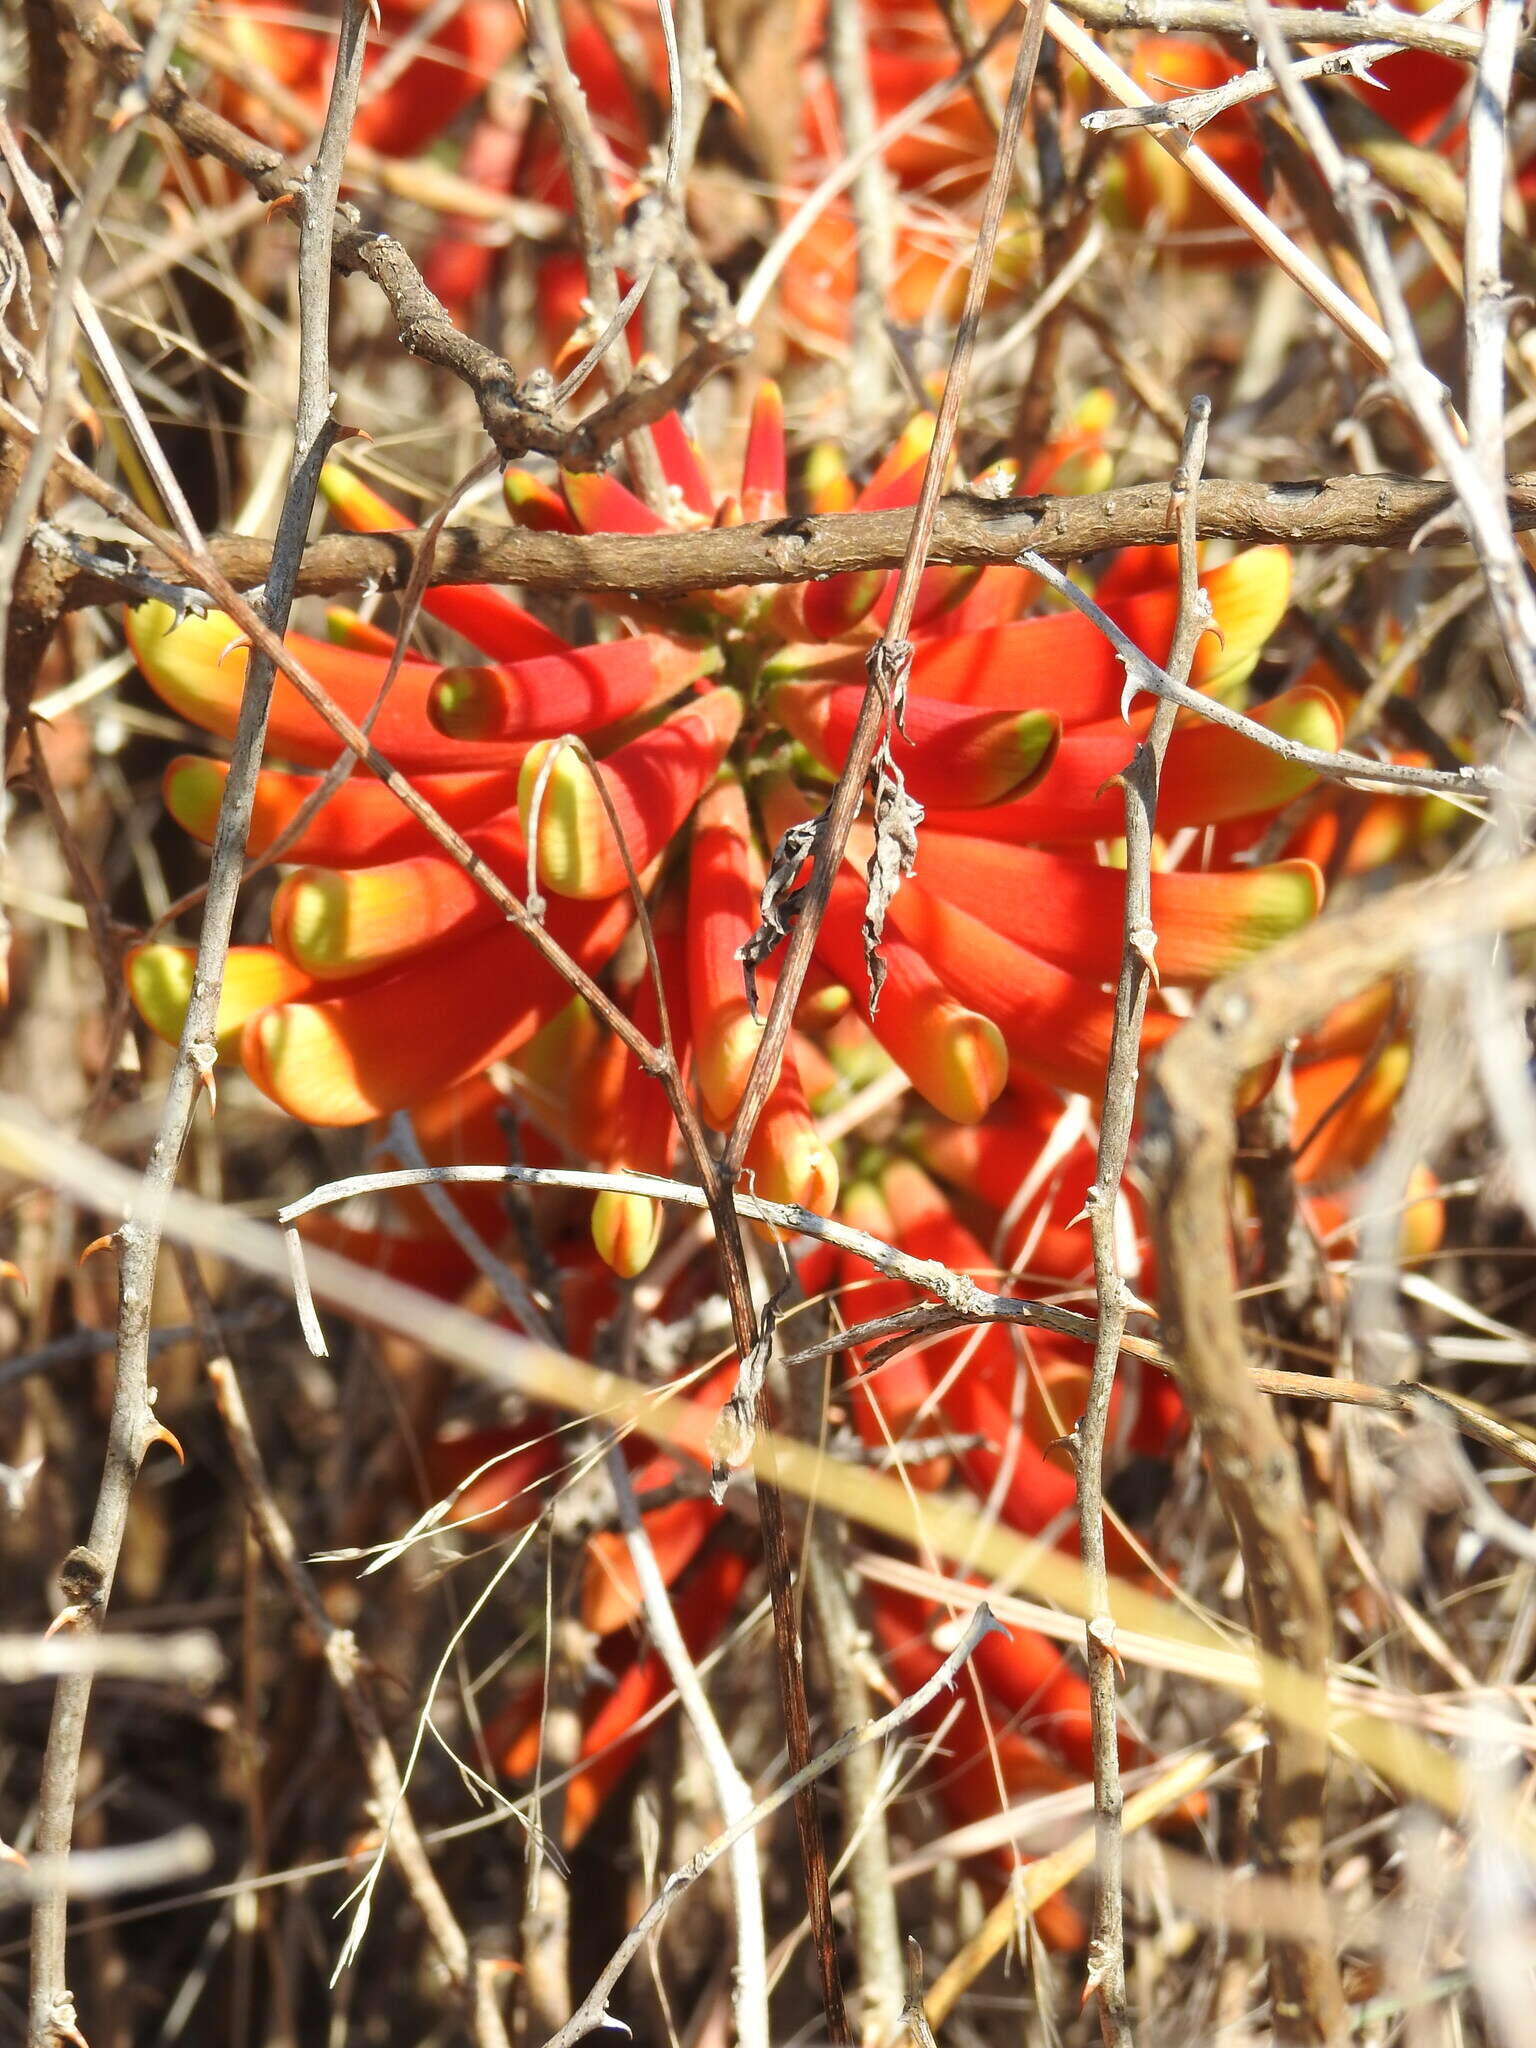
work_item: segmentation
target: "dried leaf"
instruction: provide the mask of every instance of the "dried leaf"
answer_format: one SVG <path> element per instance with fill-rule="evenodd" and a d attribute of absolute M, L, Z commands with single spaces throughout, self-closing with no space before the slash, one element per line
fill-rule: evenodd
<path fill-rule="evenodd" d="M 737 950 L 737 957 L 743 964 L 746 995 L 754 1022 L 761 1022 L 758 1010 L 756 971 L 788 936 L 803 901 L 804 889 L 791 886 L 805 861 L 814 855 L 823 821 L 820 817 L 791 825 L 778 842 L 760 898 L 761 923 L 750 939 Z"/>

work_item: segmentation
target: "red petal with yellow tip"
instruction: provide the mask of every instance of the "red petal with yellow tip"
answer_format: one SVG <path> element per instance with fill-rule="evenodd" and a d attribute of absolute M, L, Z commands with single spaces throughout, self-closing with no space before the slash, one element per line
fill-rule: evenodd
<path fill-rule="evenodd" d="M 753 404 L 743 462 L 740 497 L 743 518 L 748 522 L 782 519 L 786 505 L 786 463 L 783 398 L 778 384 L 767 380 L 759 385 Z"/>
<path fill-rule="evenodd" d="M 232 739 L 238 720 L 249 652 L 233 621 L 218 612 L 176 623 L 172 609 L 154 599 L 127 614 L 127 637 L 143 674 L 172 709 L 208 730 Z M 491 768 L 515 758 L 507 747 L 488 755 L 437 735 L 426 719 L 426 699 L 438 667 L 409 659 L 403 662 L 372 727 L 372 740 L 392 765 L 407 773 Z M 387 659 L 291 633 L 284 643 L 294 657 L 354 723 L 363 724 L 377 704 L 388 669 Z M 342 741 L 281 674 L 274 683 L 266 751 L 304 765 L 329 766 L 345 748 Z"/>
<path fill-rule="evenodd" d="M 678 414 L 673 411 L 652 425 L 651 435 L 666 482 L 680 497 L 687 510 L 702 520 L 713 522 L 716 508 L 715 496 L 704 470 L 697 447 L 688 435 Z"/>
<path fill-rule="evenodd" d="M 299 1120 L 321 1125 L 352 1125 L 405 1108 L 513 1053 L 568 1000 L 568 985 L 520 933 L 497 925 L 459 945 L 434 949 L 394 977 L 317 1002 L 289 1002 L 252 1020 L 242 1038 L 242 1059 L 256 1085 Z M 627 898 L 596 906 L 554 906 L 548 919 L 553 934 L 588 971 L 596 971 L 611 955 L 632 918 Z"/>
<path fill-rule="evenodd" d="M 1096 1097 L 1101 1092 L 1113 1029 L 1114 999 L 1104 991 L 1041 958 L 909 880 L 898 892 L 890 913 L 900 933 L 958 1000 L 983 1014 L 999 1027 L 1013 1060 L 1029 1074 L 1062 1088 Z M 1163 1041 L 1178 1021 L 1160 1012 L 1148 1012 L 1143 1032 L 1144 1051 Z"/>
<path fill-rule="evenodd" d="M 756 1125 L 746 1154 L 746 1188 L 767 1200 L 801 1206 L 820 1215 L 829 1215 L 836 1207 L 840 1173 L 836 1160 L 811 1117 L 792 1055 L 786 1052 L 775 1086 Z"/>
<path fill-rule="evenodd" d="M 975 633 L 951 632 L 918 642 L 909 687 L 915 694 L 1001 708 L 1055 710 L 1067 727 L 1116 719 L 1126 676 L 1115 650 L 1096 626 L 1079 613 L 1067 611 L 1000 624 Z M 1230 688 L 1246 675 L 1282 617 L 1289 597 L 1291 562 L 1283 546 L 1252 549 L 1202 578 L 1220 633 L 1202 637 L 1191 676 L 1198 686 Z M 1160 665 L 1170 652 L 1177 611 L 1177 591 L 1167 584 L 1104 602 L 1104 610 L 1135 644 Z"/>
<path fill-rule="evenodd" d="M 510 517 L 515 524 L 529 531 L 574 533 L 580 531 L 563 497 L 548 485 L 528 472 L 517 468 L 509 468 L 503 476 L 503 497 Z"/>
<path fill-rule="evenodd" d="M 423 608 L 496 661 L 516 661 L 565 648 L 564 639 L 498 590 L 479 585 L 430 586 L 422 597 Z M 409 531 L 417 523 L 370 488 L 357 474 L 336 464 L 326 464 L 321 473 L 320 488 L 343 525 L 356 532 Z"/>
<path fill-rule="evenodd" d="M 904 734 L 892 732 L 892 750 L 912 796 L 920 803 L 987 807 L 1020 795 L 1047 773 L 1060 735 L 1060 724 L 1050 713 L 974 711 L 910 694 L 905 705 Z M 781 683 L 771 691 L 771 711 L 828 769 L 836 771 L 846 761 L 866 692 L 860 685 L 835 683 Z"/>
<path fill-rule="evenodd" d="M 427 697 L 427 715 L 434 729 L 456 741 L 472 743 L 526 741 L 558 732 L 590 733 L 674 694 L 720 666 L 717 648 L 646 634 L 506 665 L 446 667 L 437 676 Z"/>
<path fill-rule="evenodd" d="M 358 769 L 283 851 L 285 860 L 334 867 L 366 866 L 401 859 L 436 847 L 433 839 L 384 784 Z M 513 767 L 489 772 L 416 777 L 413 786 L 455 830 L 468 831 L 515 806 L 518 770 Z M 180 756 L 168 766 L 162 788 L 167 808 L 183 828 L 206 845 L 212 843 L 229 764 L 200 756 Z M 267 769 L 259 775 L 246 849 L 251 856 L 267 851 L 319 788 L 322 779 Z"/>
<path fill-rule="evenodd" d="M 1303 1185 L 1334 1185 L 1362 1170 L 1375 1154 L 1388 1129 L 1411 1064 L 1411 1050 L 1406 1041 L 1399 1040 L 1364 1058 L 1351 1054 L 1296 1068 L 1292 1077 L 1295 1100 L 1292 1141 L 1300 1148 L 1295 1177 Z"/>
<path fill-rule="evenodd" d="M 816 515 L 844 512 L 853 509 L 858 494 L 848 475 L 842 451 L 835 443 L 823 442 L 816 445 L 808 452 L 803 467 L 801 481 L 809 509 Z"/>
<path fill-rule="evenodd" d="M 215 1028 L 221 1042 L 237 1034 L 251 1017 L 274 1004 L 303 999 L 315 989 L 312 979 L 267 946 L 233 946 L 228 949 Z M 131 998 L 146 1024 L 160 1037 L 173 1044 L 179 1042 L 192 989 L 197 949 L 168 943 L 151 943 L 131 949 L 125 963 L 125 977 Z"/>
<path fill-rule="evenodd" d="M 1090 981 L 1115 981 L 1123 950 L 1125 872 L 1033 848 L 938 831 L 920 834 L 919 871 L 923 886 L 1003 934 L 1026 933 L 1031 951 Z M 1308 861 L 1291 861 L 1243 871 L 1210 874 L 1191 869 L 1154 873 L 1150 880 L 1158 978 L 1170 985 L 1198 984 L 1227 973 L 1310 921 L 1322 903 L 1322 874 Z"/>
<path fill-rule="evenodd" d="M 927 828 L 962 832 L 1016 843 L 1113 839 L 1124 831 L 1124 798 L 1119 786 L 1106 787 L 1128 764 L 1147 719 L 1139 714 L 1131 726 L 1102 726 L 1065 734 L 1043 784 L 1020 800 L 977 812 L 930 808 Z M 1202 721 L 1179 728 L 1170 746 L 1159 793 L 1157 820 L 1160 831 L 1210 824 L 1277 808 L 1315 783 L 1316 771 L 1293 763 L 1244 736 Z M 1333 702 L 1321 691 L 1299 687 L 1271 700 L 1251 713 L 1255 721 L 1289 738 L 1323 750 L 1337 749 L 1342 727 Z"/>
<path fill-rule="evenodd" d="M 743 705 L 736 691 L 718 688 L 603 760 L 599 772 L 612 800 L 623 842 L 637 871 L 647 866 L 673 837 L 711 781 L 739 729 Z M 575 750 L 562 748 L 543 787 L 537 826 L 537 881 L 562 895 L 591 899 L 613 895 L 627 886 L 623 856 L 590 768 Z M 519 789 L 519 810 L 526 832 L 541 771 L 552 750 L 552 743 L 535 746 L 524 763 Z"/>
<path fill-rule="evenodd" d="M 645 1071 L 631 1051 L 619 1049 L 620 1077 L 612 1113 L 595 1155 L 605 1166 L 666 1176 L 671 1171 L 678 1135 L 672 1108 L 659 1078 Z M 648 1265 L 658 1245 L 665 1217 L 664 1204 L 644 1194 L 604 1190 L 596 1197 L 592 1217 L 593 1242 L 606 1263 L 623 1278 L 634 1278 Z M 654 914 L 653 931 L 662 989 L 666 997 L 673 1052 L 680 1074 L 687 1077 L 690 1033 L 685 993 L 685 943 L 677 898 L 669 893 Z M 626 1006 L 638 1030 L 654 1045 L 663 1041 L 654 976 L 643 966 L 638 985 Z"/>
<path fill-rule="evenodd" d="M 346 607 L 329 607 L 326 613 L 327 636 L 335 645 L 388 657 L 393 650 L 395 637 Z"/>
<path fill-rule="evenodd" d="M 800 608 L 805 628 L 816 639 L 834 641 L 851 632 L 869 615 L 885 591 L 891 572 L 878 569 L 846 572 L 804 585 L 800 592 Z"/>
<path fill-rule="evenodd" d="M 971 1123 L 984 1116 L 1007 1082 L 1008 1055 L 1003 1036 L 989 1016 L 965 1005 L 934 970 L 922 951 L 888 928 L 881 950 L 887 974 L 878 1006 L 870 1013 L 862 934 L 864 891 L 846 868 L 835 879 L 817 948 L 842 980 L 879 1041 L 929 1103 L 956 1122 Z"/>
<path fill-rule="evenodd" d="M 594 472 L 562 472 L 559 480 L 566 502 L 580 530 L 589 533 L 656 533 L 670 530 L 667 519 L 654 511 L 612 475 Z"/>
<path fill-rule="evenodd" d="M 697 1078 L 705 1109 L 717 1129 L 728 1130 L 740 1101 L 762 1032 L 748 1005 L 738 950 L 757 928 L 763 875 L 744 793 L 735 779 L 721 779 L 703 794 L 693 825 L 689 873 L 687 973 Z M 774 977 L 771 963 L 759 973 L 759 1016 L 765 1015 Z"/>
<path fill-rule="evenodd" d="M 885 456 L 858 495 L 856 510 L 867 511 L 916 505 L 937 425 L 936 414 L 925 412 L 914 416 Z"/>
<path fill-rule="evenodd" d="M 501 913 L 465 870 L 444 854 L 431 853 L 381 866 L 340 870 L 322 867 L 302 867 L 282 880 L 271 906 L 271 935 L 279 952 L 310 974 L 330 980 L 377 972 L 443 940 L 460 937 L 499 920 Z M 483 866 L 517 890 L 526 871 L 526 851 L 515 815 L 471 837 L 470 846 Z"/>

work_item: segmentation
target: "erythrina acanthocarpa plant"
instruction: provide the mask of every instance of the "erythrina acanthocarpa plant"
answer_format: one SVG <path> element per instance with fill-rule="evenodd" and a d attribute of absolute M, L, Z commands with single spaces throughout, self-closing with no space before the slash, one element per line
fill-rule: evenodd
<path fill-rule="evenodd" d="M 601 783 L 651 907 L 674 1040 L 707 1122 L 723 1132 L 734 1119 L 761 1034 L 738 956 L 757 925 L 764 876 L 780 833 L 819 808 L 848 747 L 864 688 L 864 656 L 888 612 L 894 577 L 884 570 L 793 586 L 703 591 L 658 610 L 611 596 L 593 644 L 573 646 L 497 590 L 438 588 L 427 607 L 485 658 L 469 666 L 406 657 L 372 727 L 375 743 L 518 895 L 546 894 L 548 929 L 653 1034 L 655 998 L 631 940 L 635 911 Z M 836 1202 L 839 1166 L 808 1105 L 803 1066 L 824 1023 L 848 1005 L 940 1118 L 975 1125 L 1013 1083 L 1098 1093 L 1109 1047 L 1122 915 L 1120 771 L 1151 711 L 1121 715 L 1122 670 L 1105 639 L 1075 612 L 1023 617 L 1040 593 L 1023 569 L 931 567 L 920 582 L 904 729 L 892 743 L 911 796 L 925 807 L 915 873 L 892 902 L 879 1003 L 872 998 L 862 938 L 870 826 L 859 824 L 821 927 L 799 1022 L 747 1159 L 759 1193 L 827 1212 Z M 260 1089 L 305 1122 L 348 1126 L 421 1103 L 523 1049 L 570 1004 L 562 978 L 381 784 L 359 770 L 297 833 L 271 907 L 271 943 L 231 953 L 218 1030 Z M 1312 916 L 1320 877 L 1307 860 L 1217 870 L 1205 861 L 1214 826 L 1276 810 L 1310 779 L 1275 752 L 1191 718 L 1170 745 L 1158 817 L 1166 856 L 1152 883 L 1159 974 L 1167 992 L 1206 983 Z M 573 530 L 641 533 L 783 517 L 787 469 L 780 400 L 770 385 L 753 406 L 738 493 L 720 499 L 679 419 L 652 430 L 670 498 L 653 508 L 611 476 L 508 473 L 504 496 L 515 520 Z M 129 640 L 145 676 L 178 714 L 227 739 L 238 715 L 247 652 L 228 617 L 182 618 L 154 601 L 129 614 Z M 1238 696 L 1288 598 L 1286 551 L 1259 547 L 1203 576 L 1217 630 L 1202 640 L 1194 677 L 1201 688 Z M 601 1164 L 667 1171 L 677 1138 L 662 1092 L 631 1057 L 599 1042 L 593 1069 L 568 1084 L 607 1092 L 592 1142 Z M 261 778 L 248 848 L 263 852 L 293 823 L 339 746 L 326 724 L 280 678 Z M 1099 601 L 1154 659 L 1167 654 L 1177 608 L 1169 549 L 1123 553 L 1098 582 Z M 329 641 L 290 636 L 292 652 L 355 720 L 375 707 L 390 659 L 386 636 L 345 613 Z M 814 510 L 910 505 L 916 498 L 933 430 L 917 418 L 859 492 L 825 449 L 810 459 L 807 496 Z M 132 957 L 130 983 L 145 1019 L 167 1035 L 179 1029 L 190 965 L 185 950 L 156 944 Z M 598 1245 L 622 1273 L 640 1270 L 660 1226 L 648 1198 L 611 1194 L 597 1204 Z M 165 801 L 187 831 L 210 840 L 227 770 L 218 759 L 184 755 L 168 769 Z M 1327 693 L 1303 686 L 1260 703 L 1254 715 L 1274 730 L 1327 748 L 1338 741 L 1339 715 Z M 324 479 L 330 505 L 354 529 L 408 524 L 353 473 L 333 466 Z M 1059 481 L 1085 458 L 1081 435 L 1046 463 Z M 1177 1023 L 1160 1001 L 1146 1019 L 1149 1047 Z M 977 486 L 999 496 L 1019 481 L 1003 469 Z M 759 973 L 759 1003 L 773 988 L 773 960 Z"/>

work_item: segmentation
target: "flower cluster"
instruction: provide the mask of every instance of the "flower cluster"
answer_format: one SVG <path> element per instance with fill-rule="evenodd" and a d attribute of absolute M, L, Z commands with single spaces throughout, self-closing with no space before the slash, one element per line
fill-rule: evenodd
<path fill-rule="evenodd" d="M 860 821 L 830 902 L 781 1068 L 746 1162 L 757 1191 L 831 1214 L 984 1279 L 1010 1273 L 1069 1296 L 1092 1266 L 1079 1213 L 1092 1164 L 1083 1115 L 1103 1085 L 1123 916 L 1118 773 L 1151 712 L 1121 713 L 1122 673 L 1109 645 L 1076 611 L 1037 612 L 1041 592 L 1023 567 L 933 567 L 921 579 L 904 729 L 891 743 L 911 796 L 924 806 L 916 871 L 891 903 L 879 1003 L 872 1000 L 862 934 L 871 823 Z M 491 588 L 436 588 L 428 609 L 481 659 L 446 663 L 408 654 L 380 703 L 393 642 L 354 612 L 334 610 L 327 639 L 290 636 L 293 652 L 379 746 L 516 894 L 544 893 L 550 931 L 653 1039 L 659 1022 L 624 856 L 642 880 L 675 1047 L 706 1123 L 729 1131 L 762 1033 L 739 962 L 780 834 L 818 808 L 844 758 L 894 579 L 884 570 L 791 587 L 702 591 L 663 611 L 610 595 L 580 645 Z M 318 809 L 311 802 L 338 742 L 294 689 L 278 681 L 249 843 L 253 855 L 289 836 L 266 944 L 232 952 L 217 1028 L 259 1088 L 298 1119 L 341 1127 L 409 1110 L 426 1157 L 438 1162 L 505 1156 L 506 1090 L 524 1115 L 524 1158 L 671 1171 L 679 1138 L 658 1085 L 383 786 L 360 770 Z M 1185 719 L 1167 754 L 1153 895 L 1161 986 L 1146 1022 L 1149 1049 L 1175 1028 L 1188 994 L 1308 920 L 1320 902 L 1320 871 L 1304 856 L 1244 865 L 1253 841 L 1312 782 L 1309 773 L 1226 729 Z M 898 1358 L 849 1386 L 848 1419 L 871 1445 L 933 1435 L 953 1447 L 912 1467 L 914 1484 L 965 1484 L 1019 1528 L 1072 1541 L 1072 1476 L 1048 1449 L 1082 1398 L 1083 1360 L 1068 1345 L 995 1325 Z M 783 516 L 789 483 L 779 393 L 766 385 L 752 407 L 736 491 L 721 497 L 676 418 L 653 430 L 670 502 L 658 510 L 610 476 L 507 474 L 509 514 L 528 526 L 635 533 Z M 584 1771 L 565 1823 L 576 1834 L 634 1751 L 630 1731 L 661 1685 L 660 1666 L 631 1641 L 635 1596 L 621 1547 L 595 1538 L 583 1604 L 610 1668 L 589 1702 Z M 540 1210 L 566 1341 L 583 1350 L 616 1302 L 613 1276 L 641 1273 L 657 1251 L 663 1216 L 648 1195 L 614 1191 L 584 1218 L 573 1195 Z M 974 1711 L 1001 1715 L 1012 1784 L 1082 1769 L 1082 1683 L 1044 1641 L 991 1655 Z M 144 675 L 175 712 L 225 739 L 237 720 L 247 652 L 229 618 L 177 618 L 153 601 L 129 615 L 129 639 Z M 435 1456 L 457 1518 L 500 1527 L 532 1515 L 564 1467 L 556 1418 L 535 1416 L 515 1428 L 446 1440 Z M 1199 686 L 1237 700 L 1288 599 L 1286 552 L 1258 547 L 1203 573 L 1215 623 L 1196 659 Z M 724 1624 L 748 1558 L 714 1506 L 685 1488 L 646 1521 L 697 1648 Z M 397 1231 L 329 1222 L 331 1241 L 452 1296 L 473 1274 L 418 1201 L 402 1200 Z M 1155 658 L 1167 653 L 1177 612 L 1171 549 L 1126 550 L 1097 579 L 1097 600 Z M 804 498 L 815 510 L 911 504 L 926 463 L 933 421 L 919 417 L 860 490 L 825 447 L 807 460 Z M 820 1123 L 866 1080 L 895 1066 L 923 1107 L 879 1149 L 843 1157 Z M 1030 475 L 991 474 L 988 492 L 1105 480 L 1098 396 Z M 1132 1449 L 1165 1456 L 1183 1419 L 1170 1384 L 1150 1366 L 1124 1381 L 1115 1422 Z M 174 1036 L 184 1010 L 191 954 L 156 943 L 130 959 L 134 1000 L 155 1030 Z M 166 771 L 167 807 L 192 835 L 211 840 L 227 769 L 217 757 L 186 754 Z M 816 1250 L 800 1266 L 806 1290 L 840 1290 L 853 1317 L 907 1305 L 912 1291 Z M 1254 707 L 1269 727 L 1328 748 L 1341 732 L 1337 696 L 1310 680 Z M 876 1604 L 883 1644 L 899 1671 L 939 1654 L 919 1610 L 887 1587 Z M 409 522 L 353 472 L 333 466 L 323 488 L 341 521 L 375 531 Z M 492 1732 L 509 1772 L 537 1734 L 537 1689 L 514 1698 Z M 677 1448 L 640 1453 L 640 1495 L 678 1482 Z M 701 1287 L 694 1262 L 666 1281 L 661 1312 L 685 1315 Z M 506 1235 L 493 1190 L 461 1197 L 487 1238 Z M 946 1781 L 958 1811 L 996 1794 L 961 1773 Z M 696 1388 L 700 1462 L 722 1389 Z M 1044 1720 L 1018 1719 L 1040 1685 Z"/>

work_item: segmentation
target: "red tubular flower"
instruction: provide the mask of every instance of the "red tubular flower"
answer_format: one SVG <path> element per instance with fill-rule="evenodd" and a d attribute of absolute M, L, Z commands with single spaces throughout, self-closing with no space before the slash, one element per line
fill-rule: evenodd
<path fill-rule="evenodd" d="M 688 918 L 692 941 L 687 951 L 689 1003 L 694 1035 L 697 1080 L 705 1109 L 718 1129 L 727 1129 L 736 1113 L 763 1030 L 749 1003 L 738 955 L 758 924 L 763 869 L 744 792 L 736 777 L 721 777 L 702 797 L 695 817 L 690 856 Z M 771 967 L 759 977 L 759 1010 L 769 1002 L 775 977 Z"/>
<path fill-rule="evenodd" d="M 619 1083 L 605 1132 L 594 1133 L 592 1149 L 605 1167 L 666 1175 L 670 1172 L 678 1137 L 673 1112 L 664 1091 L 617 1038 L 609 1048 L 619 1067 Z M 621 1277 L 631 1278 L 647 1267 L 659 1241 L 663 1220 L 662 1204 L 643 1194 L 608 1190 L 598 1195 L 592 1214 L 593 1240 L 604 1261 Z M 680 910 L 675 893 L 662 898 L 654 919 L 654 937 L 675 1057 L 682 1075 L 688 1074 L 691 1032 L 686 1000 L 685 947 Z M 650 965 L 642 952 L 633 964 L 630 989 L 618 989 L 639 1030 L 653 1043 L 661 1042 L 660 1006 Z"/>
<path fill-rule="evenodd" d="M 493 926 L 444 953 L 434 947 L 412 959 L 399 973 L 318 1001 L 291 1000 L 261 1011 L 246 1024 L 241 1047 L 243 1064 L 257 1085 L 290 1114 L 317 1125 L 346 1125 L 393 1112 L 481 1070 L 519 1048 L 561 1008 L 570 993 L 561 977 L 516 931 Z M 550 912 L 551 930 L 588 972 L 601 968 L 633 919 L 625 899 Z"/>

